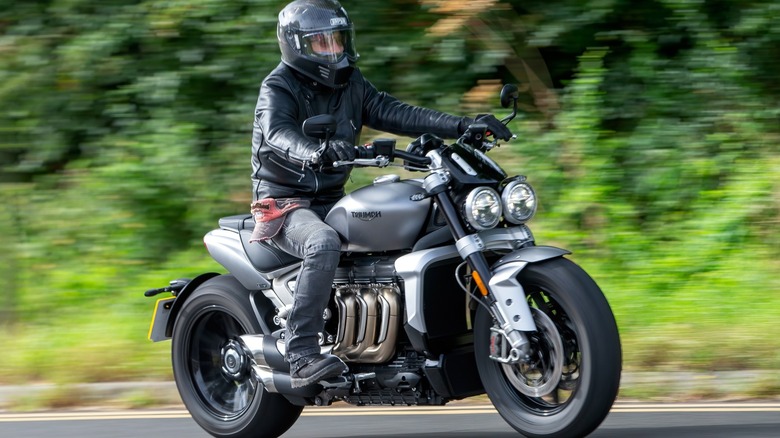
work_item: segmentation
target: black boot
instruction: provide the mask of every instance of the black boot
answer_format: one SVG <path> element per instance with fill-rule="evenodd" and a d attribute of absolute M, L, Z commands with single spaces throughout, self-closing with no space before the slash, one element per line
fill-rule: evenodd
<path fill-rule="evenodd" d="M 298 359 L 291 367 L 291 385 L 293 388 L 302 387 L 332 377 L 336 377 L 349 369 L 344 362 L 336 356 L 328 354 L 316 354 Z"/>

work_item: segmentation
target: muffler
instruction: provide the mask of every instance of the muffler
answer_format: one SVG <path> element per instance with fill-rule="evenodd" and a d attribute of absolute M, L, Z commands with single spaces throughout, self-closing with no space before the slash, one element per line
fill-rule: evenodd
<path fill-rule="evenodd" d="M 250 360 L 250 366 L 256 379 L 262 383 L 268 392 L 301 397 L 314 397 L 320 390 L 316 385 L 310 385 L 305 387 L 293 388 L 290 383 L 289 364 L 285 359 L 283 354 L 284 344 L 281 340 L 260 334 L 239 336 L 240 343 L 246 355 Z"/>

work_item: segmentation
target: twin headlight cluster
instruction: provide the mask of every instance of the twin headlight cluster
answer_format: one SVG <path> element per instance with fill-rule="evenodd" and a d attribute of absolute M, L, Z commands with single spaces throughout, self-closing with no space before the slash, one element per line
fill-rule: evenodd
<path fill-rule="evenodd" d="M 471 191 L 466 198 L 464 206 L 464 213 L 467 221 L 475 230 L 487 230 L 497 226 L 502 216 L 507 221 L 514 224 L 521 224 L 531 219 L 536 212 L 537 204 L 536 194 L 531 185 L 520 179 L 512 181 L 503 188 L 501 195 L 490 187 L 480 187 Z"/>

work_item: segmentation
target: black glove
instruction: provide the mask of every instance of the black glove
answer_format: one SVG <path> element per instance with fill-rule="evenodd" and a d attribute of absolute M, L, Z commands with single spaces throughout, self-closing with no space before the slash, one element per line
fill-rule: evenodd
<path fill-rule="evenodd" d="M 407 152 L 423 157 L 431 150 L 437 149 L 443 145 L 443 140 L 434 134 L 425 133 L 410 143 L 407 147 L 406 152 Z"/>
<path fill-rule="evenodd" d="M 490 133 L 496 138 L 506 141 L 512 138 L 513 134 L 501 121 L 491 114 L 482 114 L 477 116 L 476 121 L 477 122 L 486 124 Z"/>
<path fill-rule="evenodd" d="M 330 140 L 328 148 L 324 151 L 323 158 L 323 164 L 329 165 L 336 161 L 352 161 L 355 157 L 355 146 L 348 142 L 336 139 L 337 140 Z"/>
<path fill-rule="evenodd" d="M 467 117 L 464 117 L 459 126 L 460 135 L 473 123 L 478 122 L 487 125 L 488 131 L 496 138 L 506 141 L 512 138 L 513 135 L 509 129 L 499 120 L 491 114 L 478 114 L 475 120 Z"/>

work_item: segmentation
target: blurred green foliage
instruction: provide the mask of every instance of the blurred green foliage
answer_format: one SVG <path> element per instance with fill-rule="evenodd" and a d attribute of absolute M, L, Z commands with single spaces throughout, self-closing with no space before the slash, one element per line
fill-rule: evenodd
<path fill-rule="evenodd" d="M 459 114 L 496 111 L 499 83 L 516 82 L 523 86 L 523 118 L 511 125 L 521 139 L 494 151 L 510 171 L 526 174 L 539 190 L 543 205 L 532 226 L 540 243 L 566 246 L 603 287 L 619 320 L 628 368 L 688 367 L 694 369 L 780 368 L 780 338 L 775 324 L 780 320 L 780 232 L 780 149 L 780 87 L 776 81 L 780 58 L 780 4 L 773 1 L 686 0 L 594 0 L 510 1 L 402 0 L 345 2 L 356 25 L 359 66 L 375 85 L 407 101 Z M 210 260 L 199 241 L 221 216 L 247 212 L 250 200 L 249 159 L 252 115 L 260 81 L 279 61 L 274 22 L 285 1 L 257 0 L 146 1 L 0 0 L 0 326 L 0 382 L 33 380 L 86 381 L 164 377 L 169 373 L 167 343 L 149 344 L 144 340 L 152 303 L 140 293 L 174 278 L 223 269 Z M 370 175 L 356 170 L 351 188 Z"/>

